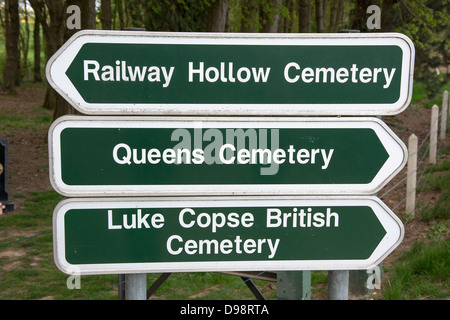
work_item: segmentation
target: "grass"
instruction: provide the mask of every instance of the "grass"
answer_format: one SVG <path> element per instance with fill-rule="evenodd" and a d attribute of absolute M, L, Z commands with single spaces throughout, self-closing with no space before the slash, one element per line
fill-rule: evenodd
<path fill-rule="evenodd" d="M 411 104 L 414 104 L 423 100 L 427 98 L 427 93 L 424 85 L 423 84 L 423 83 L 415 81 L 413 84 L 413 95 L 411 100 Z"/>
<path fill-rule="evenodd" d="M 435 165 L 427 168 L 423 178 L 418 187 L 418 190 L 423 190 L 423 192 L 433 192 L 438 193 L 438 198 L 436 204 L 425 204 L 421 210 L 421 219 L 424 221 L 430 221 L 434 219 L 450 219 L 450 160 L 441 160 Z M 450 153 L 450 145 L 447 146 L 440 151 L 441 156 L 448 156 Z"/>
<path fill-rule="evenodd" d="M 450 91 L 450 81 L 446 81 L 448 82 L 440 89 L 438 94 L 436 94 L 433 98 L 426 100 L 425 104 L 422 106 L 425 108 L 430 109 L 435 105 L 437 105 L 440 109 L 442 106 L 442 94 L 446 89 L 449 93 Z M 426 92 L 424 92 L 424 90 L 423 85 L 419 85 L 418 84 L 416 89 L 416 85 L 413 85 L 413 92 L 413 96 L 412 101 L 421 101 L 421 100 L 426 98 Z M 417 94 L 416 92 L 415 94 L 414 90 L 418 90 Z M 425 97 L 423 96 L 425 93 Z"/>
<path fill-rule="evenodd" d="M 382 291 L 382 298 L 386 300 L 447 300 L 450 296 L 450 239 L 449 235 L 450 229 L 450 160 L 446 160 L 450 152 L 450 144 L 443 145 L 439 153 L 439 157 L 436 165 L 430 166 L 426 169 L 422 180 L 416 188 L 422 192 L 435 194 L 436 201 L 427 203 L 421 207 L 417 219 L 430 223 L 430 228 L 426 239 L 416 240 L 410 249 L 405 251 L 393 266 L 387 267 L 389 276 L 384 282 L 384 287 Z M 433 99 L 426 102 L 424 108 L 430 108 L 435 104 L 441 107 L 442 99 L 442 93 Z M 450 90 L 450 82 L 448 82 L 441 91 Z M 420 89 L 417 94 L 423 94 Z"/>
<path fill-rule="evenodd" d="M 0 258 L 14 252 L 8 259 L 0 259 L 0 285 L 2 289 L 0 299 L 21 299 L 26 300 L 37 299 L 76 300 L 116 300 L 118 296 L 118 275 L 82 276 L 80 280 L 81 289 L 68 289 L 66 282 L 70 278 L 58 270 L 53 261 L 53 242 L 51 230 L 51 212 L 62 197 L 53 191 L 34 192 L 24 204 L 30 213 L 19 215 L 12 215 L 6 218 L 0 219 L 0 230 L 21 230 L 21 234 L 3 232 L 0 243 Z M 404 254 L 394 268 L 389 268 L 389 283 L 384 286 L 383 299 L 444 299 L 450 296 L 448 291 L 449 237 L 443 242 L 434 242 L 430 245 L 423 241 L 418 241 L 411 250 Z M 218 273 L 173 273 L 161 286 L 151 299 L 175 300 L 179 299 L 198 300 L 218 299 L 223 300 L 253 300 L 253 296 L 239 277 Z M 276 284 L 271 282 L 256 280 L 254 282 L 267 299 L 276 299 Z M 327 283 L 327 272 L 312 272 L 312 284 L 313 288 Z M 436 224 L 430 235 L 431 240 L 440 238 L 439 236 L 448 231 L 445 224 Z M 147 274 L 148 288 L 161 274 Z M 1 246 L 5 243 L 16 241 L 33 235 L 37 236 L 21 241 Z M 326 289 L 318 289 L 324 291 L 321 296 L 326 296 Z"/>
<path fill-rule="evenodd" d="M 53 240 L 51 226 L 53 209 L 63 197 L 53 191 L 32 192 L 28 197 L 22 195 L 18 196 L 27 199 L 24 205 L 28 212 L 24 214 L 13 215 L 0 219 L 0 257 L 8 257 L 8 259 L 0 259 L 0 286 L 3 290 L 0 294 L 0 300 L 21 299 L 25 300 L 38 299 L 73 300 L 118 300 L 118 275 L 81 276 L 80 281 L 81 289 L 68 289 L 67 284 L 69 276 L 58 270 L 53 260 Z M 255 298 L 240 277 L 219 273 L 173 273 L 160 287 L 151 298 L 155 300 L 176 300 L 180 299 L 197 300 L 254 300 Z M 260 280 L 252 280 L 267 299 L 276 299 L 276 283 Z M 327 271 L 317 271 L 312 273 L 312 286 L 327 283 Z M 148 289 L 160 274 L 147 274 Z"/>
<path fill-rule="evenodd" d="M 40 107 L 37 107 L 32 109 L 31 113 L 25 114 L 23 110 L 19 110 L 13 114 L 12 112 L 6 111 L 0 114 L 0 127 L 2 132 L 8 132 L 10 133 L 27 129 L 34 130 L 40 128 L 47 128 L 52 120 L 51 116 L 48 111 Z"/>
<path fill-rule="evenodd" d="M 62 198 L 60 195 L 53 191 L 46 191 L 42 192 L 35 192 L 31 193 L 31 197 L 25 203 L 25 207 L 29 213 L 23 214 L 14 214 L 0 220 L 0 230 L 6 230 L 15 228 L 24 231 L 46 229 L 51 229 L 52 220 L 51 213 L 54 207 Z"/>
<path fill-rule="evenodd" d="M 53 240 L 51 228 L 53 207 L 63 198 L 54 191 L 32 192 L 25 203 L 28 213 L 12 215 L 0 219 L 0 272 L 0 286 L 3 290 L 0 294 L 0 300 L 21 299 L 25 300 L 38 299 L 77 300 L 81 299 L 92 300 L 118 300 L 118 275 L 81 276 L 80 281 L 81 289 L 68 289 L 67 284 L 69 276 L 58 270 L 53 260 Z M 218 273 L 174 273 L 164 282 L 151 299 L 175 299 L 205 300 L 213 298 L 222 299 L 254 299 L 253 295 L 239 277 Z M 254 282 L 267 298 L 276 298 L 276 293 L 273 283 L 256 279 Z M 161 274 L 148 274 L 148 288 Z"/>
<path fill-rule="evenodd" d="M 416 241 L 410 250 L 404 253 L 397 262 L 396 266 L 392 269 L 389 278 L 389 284 L 383 292 L 383 298 L 389 300 L 433 300 L 448 299 L 450 295 L 449 281 L 450 275 L 450 237 L 443 241 L 430 243 L 426 241 Z"/>

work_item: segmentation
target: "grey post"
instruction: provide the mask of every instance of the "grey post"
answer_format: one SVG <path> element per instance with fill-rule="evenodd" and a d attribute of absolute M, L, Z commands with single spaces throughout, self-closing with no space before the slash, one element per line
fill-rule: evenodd
<path fill-rule="evenodd" d="M 286 271 L 280 272 L 280 270 L 277 274 L 277 299 L 282 300 L 311 300 L 311 271 Z"/>
<path fill-rule="evenodd" d="M 430 164 L 436 164 L 437 154 L 437 144 L 438 128 L 439 108 L 437 105 L 433 105 L 431 112 L 430 136 L 429 160 Z"/>
<path fill-rule="evenodd" d="M 147 300 L 147 278 L 145 273 L 139 273 L 137 274 L 125 274 L 125 300 Z"/>
<path fill-rule="evenodd" d="M 328 271 L 328 300 L 348 300 L 349 276 L 349 270 L 337 270 L 335 271 Z"/>
<path fill-rule="evenodd" d="M 448 108 L 448 92 L 446 89 L 443 94 L 442 106 L 441 115 L 441 119 L 440 138 L 441 140 L 445 140 L 446 128 L 447 128 Z"/>

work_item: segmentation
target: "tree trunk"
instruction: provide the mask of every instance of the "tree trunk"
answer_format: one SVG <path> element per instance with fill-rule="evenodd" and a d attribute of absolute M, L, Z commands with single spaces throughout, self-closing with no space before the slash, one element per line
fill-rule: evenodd
<path fill-rule="evenodd" d="M 286 33 L 288 33 L 292 32 L 293 26 L 293 20 L 296 3 L 292 0 L 285 0 L 284 2 L 287 9 L 289 13 L 289 16 L 282 16 L 281 18 L 281 22 L 278 33 L 279 32 Z"/>
<path fill-rule="evenodd" d="M 334 30 L 334 32 L 336 32 L 343 27 L 345 13 L 345 9 L 344 0 L 339 0 L 339 3 L 337 9 L 336 27 Z"/>
<path fill-rule="evenodd" d="M 67 3 L 67 7 L 71 5 L 75 5 L 79 7 L 81 12 L 81 29 L 96 29 L 96 19 L 95 0 L 67 0 L 66 3 Z M 66 13 L 65 12 L 64 17 L 66 17 Z"/>
<path fill-rule="evenodd" d="M 95 0 L 66 0 L 67 6 L 74 5 L 79 5 L 81 12 L 81 29 L 96 29 L 96 25 L 95 20 L 96 16 L 95 5 Z M 80 113 L 69 104 L 69 103 L 53 90 L 47 92 L 47 97 L 50 99 L 49 103 L 53 106 L 54 113 L 53 114 L 53 120 L 55 120 L 61 116 L 68 114 L 76 114 Z M 66 41 L 67 41 L 70 36 L 78 30 L 67 30 L 67 28 L 64 28 L 63 39 L 57 43 L 57 47 L 55 51 Z M 66 23 L 68 17 L 65 8 L 64 10 L 63 18 Z M 63 24 L 65 27 L 65 23 Z"/>
<path fill-rule="evenodd" d="M 280 7 L 282 3 L 282 0 L 274 0 L 269 2 L 270 9 L 269 12 L 265 12 L 262 10 L 260 10 L 262 17 L 262 22 L 263 20 L 261 32 L 269 33 L 273 33 L 278 32 L 278 30 L 281 20 Z"/>
<path fill-rule="evenodd" d="M 397 10 L 393 8 L 394 4 L 398 1 L 396 0 L 385 0 L 382 2 L 381 15 L 381 32 L 394 32 L 397 25 L 396 21 L 398 21 L 398 8 Z"/>
<path fill-rule="evenodd" d="M 328 22 L 327 32 L 334 33 L 337 31 L 337 19 L 339 2 L 341 2 L 338 0 L 332 0 L 331 3 L 330 14 Z"/>
<path fill-rule="evenodd" d="M 125 28 L 124 21 L 124 13 L 122 0 L 114 0 L 115 4 L 115 9 L 118 15 L 119 19 L 119 29 L 122 30 Z"/>
<path fill-rule="evenodd" d="M 4 71 L 4 75 L 3 92 L 10 94 L 16 94 L 15 87 L 20 85 L 19 64 L 20 59 L 18 46 L 20 29 L 19 20 L 19 9 L 18 0 L 5 0 L 5 29 L 6 51 L 6 63 Z"/>
<path fill-rule="evenodd" d="M 208 11 L 207 19 L 207 32 L 225 32 L 228 20 L 229 0 L 215 0 L 211 5 Z"/>
<path fill-rule="evenodd" d="M 111 15 L 111 0 L 101 0 L 101 17 L 102 29 L 105 30 L 111 30 L 111 24 L 112 20 Z"/>
<path fill-rule="evenodd" d="M 315 0 L 315 7 L 316 27 L 316 31 L 317 33 L 321 33 L 325 32 L 325 25 L 324 6 L 324 0 Z"/>
<path fill-rule="evenodd" d="M 258 32 L 259 27 L 259 23 L 258 19 L 259 15 L 259 10 L 257 2 L 257 0 L 242 0 L 241 6 L 242 14 L 241 26 L 240 31 L 243 32 L 247 32 L 249 33 L 254 32 Z"/>
<path fill-rule="evenodd" d="M 23 79 L 23 76 L 21 76 L 20 70 L 22 70 L 22 74 L 26 75 L 25 76 L 26 81 L 30 81 L 31 79 L 30 69 L 28 65 L 28 56 L 29 46 L 30 32 L 28 18 L 28 14 L 27 1 L 23 0 L 23 6 L 25 30 L 25 35 L 19 36 L 21 51 L 22 61 L 19 68 L 19 79 L 17 80 Z M 17 84 L 20 85 L 20 82 Z"/>
<path fill-rule="evenodd" d="M 311 8 L 310 1 L 308 0 L 300 0 L 299 3 L 298 13 L 299 15 L 299 32 L 302 33 L 310 33 L 311 31 L 311 17 L 310 19 L 311 13 Z"/>
<path fill-rule="evenodd" d="M 57 51 L 64 41 L 64 34 L 66 30 L 66 6 L 64 0 L 29 0 L 30 5 L 33 7 L 34 12 L 41 24 L 45 41 L 45 47 L 46 61 Z M 57 98 L 58 94 L 53 89 L 50 85 L 48 85 L 45 100 L 42 106 L 53 111 L 57 103 L 59 103 Z"/>
<path fill-rule="evenodd" d="M 33 78 L 33 82 L 42 82 L 41 69 L 41 51 L 40 30 L 40 22 L 39 15 L 35 15 L 35 20 L 33 33 L 34 41 L 34 67 Z"/>
<path fill-rule="evenodd" d="M 81 17 L 81 28 L 84 29 L 96 29 L 96 15 L 95 4 L 95 0 L 80 0 L 80 6 L 82 14 Z"/>
<path fill-rule="evenodd" d="M 350 29 L 354 29 L 359 30 L 362 32 L 366 32 L 367 30 L 366 24 L 367 16 L 366 11 L 369 6 L 374 2 L 370 0 L 357 0 L 355 5 L 352 24 Z"/>
<path fill-rule="evenodd" d="M 46 55 L 47 60 L 62 46 L 65 40 L 75 31 L 69 30 L 66 28 L 67 14 L 67 5 L 75 4 L 70 1 L 59 0 L 29 0 L 32 7 L 42 26 L 45 41 Z M 48 84 L 45 100 L 43 106 L 44 107 L 54 111 L 53 120 L 64 114 L 76 113 L 75 109 L 64 99 Z"/>

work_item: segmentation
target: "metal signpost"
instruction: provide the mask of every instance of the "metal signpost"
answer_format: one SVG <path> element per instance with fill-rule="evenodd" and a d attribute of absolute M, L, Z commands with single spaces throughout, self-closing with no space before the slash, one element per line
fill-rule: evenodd
<path fill-rule="evenodd" d="M 62 201 L 54 211 L 55 259 L 59 268 L 66 272 L 76 267 L 81 274 L 162 272 L 249 271 L 257 269 L 270 270 L 332 270 L 367 269 L 376 265 L 402 241 L 404 231 L 401 221 L 376 197 L 294 197 L 230 197 L 150 198 L 142 199 L 128 198 L 104 199 L 100 198 L 70 199 Z"/>
<path fill-rule="evenodd" d="M 227 195 L 340 194 L 373 194 L 386 184 L 405 165 L 407 158 L 407 148 L 383 122 L 375 118 L 222 118 L 218 119 L 177 117 L 161 118 L 75 117 L 63 117 L 51 126 L 50 133 L 51 181 L 56 191 L 68 196 L 118 196 L 125 195 L 144 196 L 167 195 Z"/>
<path fill-rule="evenodd" d="M 68 197 L 55 208 L 53 220 L 55 261 L 60 270 L 69 274 L 75 269 L 82 274 L 125 273 L 128 299 L 142 299 L 146 284 L 144 274 L 150 272 L 236 271 L 273 270 L 277 271 L 330 270 L 330 283 L 347 283 L 349 270 L 366 269 L 378 264 L 401 242 L 404 232 L 402 222 L 374 195 L 404 167 L 408 154 L 402 141 L 379 119 L 358 117 L 334 118 L 323 116 L 374 116 L 399 114 L 409 105 L 412 92 L 414 46 L 409 38 L 398 33 L 274 34 L 125 32 L 87 30 L 76 33 L 48 62 L 46 72 L 49 83 L 77 110 L 90 116 L 65 116 L 57 120 L 49 130 L 50 181 L 56 191 Z"/>

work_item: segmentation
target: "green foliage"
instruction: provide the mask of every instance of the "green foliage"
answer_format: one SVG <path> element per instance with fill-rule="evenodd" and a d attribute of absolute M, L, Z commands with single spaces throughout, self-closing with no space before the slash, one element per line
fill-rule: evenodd
<path fill-rule="evenodd" d="M 425 86 L 422 82 L 416 81 L 414 81 L 413 96 L 411 103 L 415 100 L 414 91 L 415 89 L 416 91 L 416 85 L 414 84 L 418 83 L 417 89 L 418 87 L 417 99 L 420 96 L 428 97 L 429 98 L 424 101 L 425 102 L 422 107 L 427 109 L 431 109 L 434 105 L 437 105 L 440 109 L 442 106 L 443 93 L 445 90 L 450 91 L 450 80 L 448 80 L 446 84 L 443 86 L 439 86 L 439 87 L 436 94 L 432 95 L 428 92 Z M 432 90 L 435 91 L 437 90 Z"/>
<path fill-rule="evenodd" d="M 447 66 L 450 62 L 450 51 L 449 47 L 450 29 L 450 20 L 448 12 L 449 0 L 430 0 L 426 1 L 418 0 L 412 0 L 410 1 L 401 1 L 393 7 L 398 10 L 400 14 L 402 24 L 395 30 L 404 34 L 411 38 L 415 46 L 416 51 L 415 70 L 415 78 L 423 82 L 426 88 L 429 97 L 434 96 L 444 82 L 448 80 L 448 75 L 438 72 L 437 74 L 436 69 L 442 66 Z"/>
<path fill-rule="evenodd" d="M 413 93 L 411 101 L 411 104 L 414 104 L 423 100 L 427 98 L 426 88 L 425 87 L 423 83 L 419 81 L 414 81 L 413 84 Z"/>
<path fill-rule="evenodd" d="M 450 219 L 450 205 L 449 207 L 450 199 L 450 161 L 444 161 L 442 164 L 430 167 L 425 173 L 424 177 L 420 183 L 419 188 L 425 192 L 435 192 L 437 200 L 435 203 L 427 203 L 421 211 L 421 219 L 424 221 L 430 221 L 434 219 Z M 448 148 L 442 153 L 448 152 Z"/>
<path fill-rule="evenodd" d="M 0 114 L 0 127 L 3 132 L 9 132 L 22 131 L 25 129 L 35 129 L 47 127 L 51 124 L 52 119 L 50 114 L 48 110 L 39 107 L 33 109 L 31 113 L 27 114 L 20 108 L 14 113 L 9 111 L 5 111 Z"/>
<path fill-rule="evenodd" d="M 450 294 L 449 285 L 450 270 L 448 267 L 450 264 L 450 257 L 449 253 L 450 247 L 450 237 L 444 241 L 429 243 L 422 241 L 416 241 L 411 249 L 403 253 L 396 266 L 387 268 L 390 274 L 388 283 L 386 280 L 386 287 L 383 291 L 383 299 L 392 300 L 419 299 L 447 299 Z"/>
<path fill-rule="evenodd" d="M 16 228 L 20 228 L 22 231 L 28 228 L 35 228 L 38 226 L 42 226 L 42 228 L 47 229 L 51 227 L 52 215 L 53 210 L 56 205 L 62 198 L 59 194 L 52 190 L 51 191 L 37 192 L 32 193 L 30 198 L 25 202 L 25 207 L 28 211 L 28 213 L 19 215 L 18 214 L 14 214 L 8 217 L 0 219 L 0 229 Z"/>
<path fill-rule="evenodd" d="M 145 26 L 146 30 L 153 31 L 168 31 L 183 32 L 206 31 L 207 15 L 211 2 L 212 1 L 204 0 L 196 1 L 174 0 L 152 0 L 154 1 L 141 2 L 141 9 L 144 14 L 142 18 L 143 25 Z"/>
<path fill-rule="evenodd" d="M 275 1 L 259 0 L 230 0 L 230 13 L 229 17 L 230 21 L 230 32 L 246 32 L 250 30 L 253 32 L 264 32 L 266 26 L 274 24 L 275 16 L 279 14 L 281 18 L 289 20 L 292 19 L 296 12 L 293 8 L 289 8 L 284 4 L 288 2 L 275 3 Z"/>

